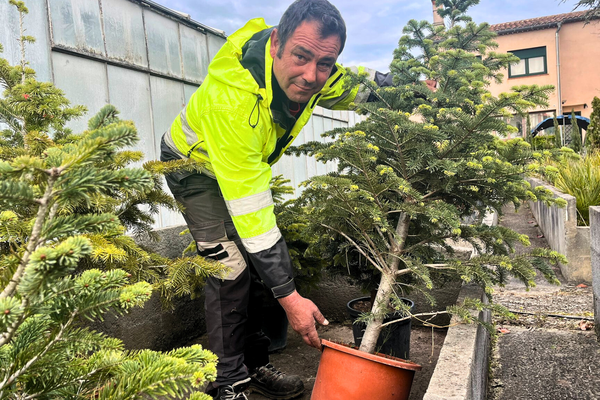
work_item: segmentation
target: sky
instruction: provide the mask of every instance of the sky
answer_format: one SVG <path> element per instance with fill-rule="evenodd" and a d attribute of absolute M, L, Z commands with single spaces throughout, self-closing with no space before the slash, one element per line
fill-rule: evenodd
<path fill-rule="evenodd" d="M 381 72 L 387 72 L 403 28 L 410 19 L 433 21 L 431 0 L 330 0 L 340 11 L 347 25 L 347 39 L 345 48 L 338 59 L 344 66 L 363 66 L 373 68 Z M 292 0 L 153 0 L 156 2 L 170 8 L 190 15 L 192 19 L 230 34 L 244 25 L 251 18 L 263 17 L 268 25 L 276 25 L 281 16 Z M 576 0 L 497 0 L 481 0 L 479 4 L 471 8 L 469 13 L 475 22 L 487 22 L 491 24 L 507 22 L 569 12 L 573 10 Z"/>

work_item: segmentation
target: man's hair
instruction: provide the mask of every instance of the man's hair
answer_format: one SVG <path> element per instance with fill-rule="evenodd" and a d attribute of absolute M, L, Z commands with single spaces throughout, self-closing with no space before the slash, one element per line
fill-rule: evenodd
<path fill-rule="evenodd" d="M 295 0 L 288 8 L 283 15 L 277 28 L 277 34 L 280 42 L 280 46 L 277 53 L 278 58 L 282 56 L 285 45 L 296 29 L 300 25 L 305 21 L 316 21 L 319 25 L 319 33 L 322 39 L 335 35 L 339 37 L 341 42 L 340 53 L 342 52 L 346 39 L 346 27 L 344 22 L 338 9 L 326 0 Z"/>

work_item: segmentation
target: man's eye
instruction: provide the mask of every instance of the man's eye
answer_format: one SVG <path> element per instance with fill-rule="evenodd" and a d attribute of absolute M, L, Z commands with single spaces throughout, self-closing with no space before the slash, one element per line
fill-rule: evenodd
<path fill-rule="evenodd" d="M 324 70 L 328 70 L 332 68 L 332 64 L 326 63 L 320 63 L 319 66 L 320 69 Z"/>
<path fill-rule="evenodd" d="M 307 60 L 306 59 L 303 55 L 297 54 L 296 55 L 297 59 L 301 61 Z"/>

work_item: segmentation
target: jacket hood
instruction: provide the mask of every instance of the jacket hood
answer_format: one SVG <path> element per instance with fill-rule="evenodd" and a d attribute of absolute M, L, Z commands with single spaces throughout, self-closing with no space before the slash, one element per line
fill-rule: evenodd
<path fill-rule="evenodd" d="M 213 78 L 227 85 L 257 94 L 262 94 L 265 98 L 265 83 L 261 82 L 260 86 L 253 74 L 259 72 L 246 69 L 241 62 L 245 49 L 248 52 L 248 48 L 244 49 L 244 45 L 254 46 L 263 45 L 262 51 L 252 51 L 253 54 L 259 54 L 266 59 L 261 63 L 265 69 L 272 69 L 272 59 L 269 53 L 265 51 L 266 46 L 270 43 L 270 39 L 264 40 L 257 40 L 249 42 L 255 34 L 270 28 L 265 22 L 263 18 L 257 18 L 249 21 L 240 29 L 228 37 L 227 41 L 218 52 L 210 64 L 208 73 Z M 259 82 L 264 80 L 264 69 L 261 74 L 263 77 Z"/>

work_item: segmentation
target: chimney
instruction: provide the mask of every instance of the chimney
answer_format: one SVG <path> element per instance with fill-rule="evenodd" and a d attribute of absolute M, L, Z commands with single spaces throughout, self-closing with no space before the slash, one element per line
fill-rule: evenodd
<path fill-rule="evenodd" d="M 444 20 L 439 14 L 437 11 L 441 6 L 440 7 L 436 6 L 435 1 L 436 0 L 432 0 L 433 12 L 433 25 L 436 26 L 444 26 Z"/>

